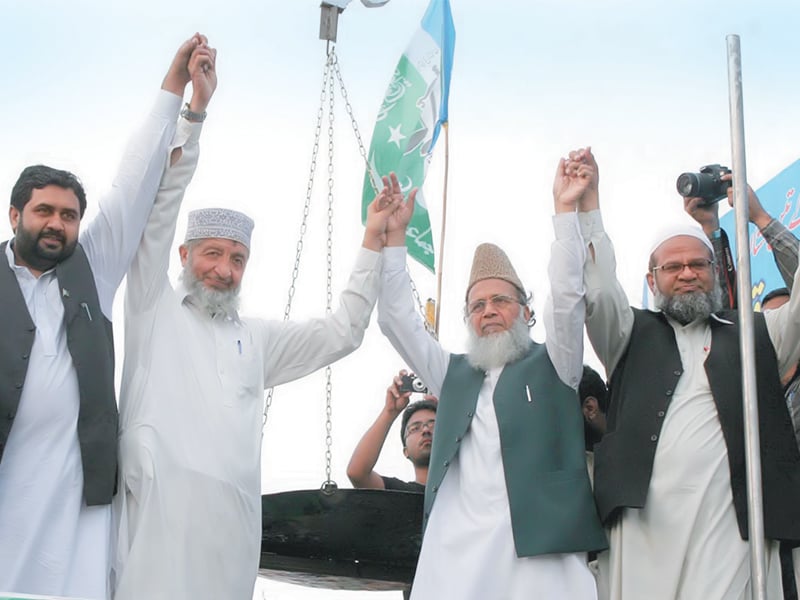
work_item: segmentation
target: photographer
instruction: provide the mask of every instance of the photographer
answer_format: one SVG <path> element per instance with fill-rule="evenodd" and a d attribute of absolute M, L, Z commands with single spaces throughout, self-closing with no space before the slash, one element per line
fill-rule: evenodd
<path fill-rule="evenodd" d="M 423 493 L 427 479 L 433 432 L 436 417 L 437 397 L 425 394 L 423 400 L 409 404 L 411 393 L 417 390 L 421 382 L 413 374 L 409 376 L 405 370 L 401 370 L 387 390 L 385 404 L 377 419 L 364 435 L 355 449 L 347 469 L 347 475 L 354 487 L 359 488 L 385 489 Z M 401 439 L 403 443 L 403 454 L 413 463 L 415 474 L 414 482 L 406 482 L 397 478 L 382 476 L 375 472 L 374 468 L 391 427 L 395 420 L 402 412 Z"/>
<path fill-rule="evenodd" d="M 712 243 L 718 262 L 718 275 L 723 292 L 723 308 L 736 308 L 736 283 L 735 264 L 731 254 L 729 242 L 726 232 L 720 228 L 718 213 L 718 198 L 688 196 L 684 198 L 684 210 L 699 224 Z M 772 248 L 774 260 L 787 287 L 791 291 L 794 273 L 798 265 L 798 239 L 781 223 L 772 217 L 765 211 L 753 189 L 748 184 L 749 220 L 756 225 L 766 241 Z M 729 204 L 733 206 L 732 174 L 728 172 L 719 177 L 723 187 L 727 187 L 727 197 Z"/>

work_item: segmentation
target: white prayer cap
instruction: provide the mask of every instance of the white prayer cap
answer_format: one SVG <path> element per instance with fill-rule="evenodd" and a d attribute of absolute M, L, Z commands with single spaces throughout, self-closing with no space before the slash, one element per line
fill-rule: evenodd
<path fill-rule="evenodd" d="M 241 243 L 249 249 L 252 231 L 254 227 L 254 221 L 246 215 L 234 210 L 222 208 L 205 208 L 191 211 L 188 216 L 188 223 L 185 241 L 210 238 L 219 238 L 232 240 Z"/>
<path fill-rule="evenodd" d="M 662 229 L 655 237 L 652 245 L 650 251 L 651 256 L 663 243 L 675 237 L 682 236 L 686 236 L 693 237 L 699 240 L 711 251 L 712 255 L 714 251 L 711 242 L 701 228 L 693 226 L 680 225 L 678 226 L 673 226 Z"/>

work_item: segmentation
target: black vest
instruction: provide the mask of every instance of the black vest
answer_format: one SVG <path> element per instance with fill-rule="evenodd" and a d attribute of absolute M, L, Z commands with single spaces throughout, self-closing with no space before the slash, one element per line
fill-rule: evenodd
<path fill-rule="evenodd" d="M 77 429 L 82 458 L 85 498 L 87 505 L 109 504 L 116 486 L 118 417 L 114 388 L 114 356 L 112 324 L 102 313 L 92 271 L 80 243 L 72 255 L 57 265 L 55 271 L 63 304 L 68 346 L 77 376 L 80 395 L 80 405 Z M 0 321 L 0 461 L 16 414 L 27 373 L 28 362 L 36 330 L 15 276 L 5 257 L 6 242 L 0 245 L 0 303 L 5 314 Z"/>
<path fill-rule="evenodd" d="M 628 346 L 611 377 L 607 433 L 595 448 L 595 494 L 601 518 L 609 524 L 623 507 L 642 508 L 645 504 L 658 438 L 671 397 L 683 370 L 673 329 L 661 313 L 634 309 L 634 323 Z M 800 457 L 778 375 L 777 360 L 762 313 L 756 313 L 754 318 L 757 392 L 758 396 L 765 536 L 771 539 L 800 541 Z M 738 315 L 735 311 L 722 311 L 717 316 L 734 324 L 723 323 L 714 318 L 709 319 L 712 341 L 705 367 L 727 449 L 733 501 L 742 540 L 748 537 L 743 408 Z"/>

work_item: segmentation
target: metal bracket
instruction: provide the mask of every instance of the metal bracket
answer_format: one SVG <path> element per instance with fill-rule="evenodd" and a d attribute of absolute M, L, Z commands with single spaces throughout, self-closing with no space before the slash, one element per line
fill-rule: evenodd
<path fill-rule="evenodd" d="M 323 1 L 320 6 L 321 7 L 320 28 L 319 39 L 331 42 L 336 42 L 337 35 L 338 19 L 339 14 L 343 11 L 343 8 Z"/>

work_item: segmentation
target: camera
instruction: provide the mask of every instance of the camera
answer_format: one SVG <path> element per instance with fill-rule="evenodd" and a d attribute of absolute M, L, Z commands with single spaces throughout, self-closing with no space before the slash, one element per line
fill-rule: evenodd
<path fill-rule="evenodd" d="M 398 390 L 402 393 L 409 392 L 427 394 L 428 390 L 422 380 L 412 373 L 408 375 L 403 375 L 401 378 L 401 383 Z"/>
<path fill-rule="evenodd" d="M 721 181 L 721 176 L 731 173 L 730 168 L 717 164 L 711 164 L 700 168 L 698 173 L 682 173 L 678 178 L 676 184 L 678 193 L 684 197 L 698 197 L 704 199 L 700 206 L 709 206 L 727 196 L 727 191 L 731 186 L 731 181 Z"/>

